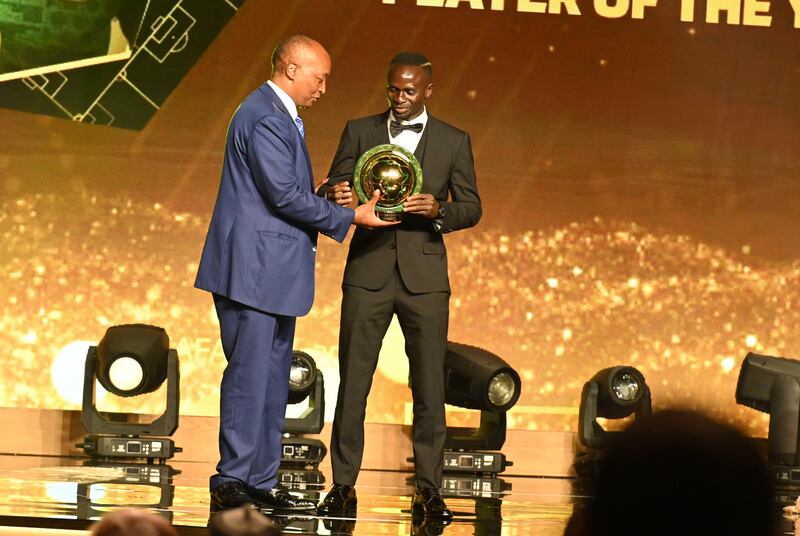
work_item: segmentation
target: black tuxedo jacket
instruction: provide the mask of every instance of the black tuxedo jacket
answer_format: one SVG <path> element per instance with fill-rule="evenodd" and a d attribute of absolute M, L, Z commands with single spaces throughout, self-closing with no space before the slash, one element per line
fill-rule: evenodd
<path fill-rule="evenodd" d="M 404 214 L 402 222 L 397 226 L 376 230 L 357 228 L 351 242 L 345 270 L 343 283 L 372 290 L 379 289 L 386 283 L 396 264 L 407 288 L 414 293 L 449 291 L 447 256 L 442 234 L 476 225 L 481 217 L 482 211 L 477 185 L 470 139 L 468 134 L 429 115 L 427 123 L 415 153 L 423 171 L 422 192 L 433 194 L 445 210 L 440 233 L 434 229 L 433 220 L 415 215 Z M 387 125 L 389 110 L 383 113 L 347 122 L 328 175 L 329 179 L 317 191 L 322 196 L 334 184 L 344 181 L 352 182 L 354 167 L 361 154 L 378 145 L 389 143 Z"/>

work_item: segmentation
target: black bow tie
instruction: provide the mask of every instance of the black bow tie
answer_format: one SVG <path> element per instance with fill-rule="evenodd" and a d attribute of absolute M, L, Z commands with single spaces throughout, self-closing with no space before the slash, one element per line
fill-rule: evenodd
<path fill-rule="evenodd" d="M 392 119 L 389 126 L 391 137 L 395 137 L 399 135 L 403 130 L 411 130 L 417 133 L 421 133 L 424 127 L 422 123 L 407 124 L 403 124 Z"/>

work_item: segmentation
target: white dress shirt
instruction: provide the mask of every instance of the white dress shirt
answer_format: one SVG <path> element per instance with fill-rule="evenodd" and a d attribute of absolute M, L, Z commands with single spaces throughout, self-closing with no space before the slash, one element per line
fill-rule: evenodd
<path fill-rule="evenodd" d="M 298 117 L 298 113 L 297 106 L 288 94 L 278 86 L 270 80 L 266 81 L 270 86 L 276 93 L 281 101 L 284 105 L 289 113 L 293 121 Z"/>
<path fill-rule="evenodd" d="M 428 118 L 426 108 L 423 108 L 422 114 L 408 121 L 398 121 L 402 124 L 414 124 L 421 123 L 424 129 L 418 133 L 411 130 L 404 130 L 395 137 L 392 137 L 389 130 L 389 126 L 392 120 L 396 120 L 391 109 L 387 123 L 387 131 L 389 131 L 389 137 L 390 143 L 399 145 L 414 154 L 424 131 Z"/>

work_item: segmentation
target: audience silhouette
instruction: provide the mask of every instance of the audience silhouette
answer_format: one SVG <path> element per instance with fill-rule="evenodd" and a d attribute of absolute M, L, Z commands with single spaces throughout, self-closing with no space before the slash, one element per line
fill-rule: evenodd
<path fill-rule="evenodd" d="M 630 535 L 667 536 L 719 535 L 732 536 L 768 536 L 776 534 L 779 516 L 772 497 L 772 486 L 764 456 L 753 442 L 733 428 L 695 411 L 673 409 L 660 412 L 646 419 L 639 420 L 618 435 L 608 448 L 598 453 L 595 465 L 596 473 L 590 478 L 593 497 L 584 504 L 576 507 L 565 531 L 564 536 L 623 536 Z"/>
<path fill-rule="evenodd" d="M 243 506 L 236 508 L 221 511 L 212 515 L 208 523 L 209 536 L 277 536 L 283 533 L 279 527 L 271 520 L 255 508 L 248 506 Z"/>
<path fill-rule="evenodd" d="M 178 536 L 177 530 L 166 520 L 157 514 L 147 510 L 134 508 L 126 508 L 112 511 L 108 513 L 90 527 L 90 536 Z"/>

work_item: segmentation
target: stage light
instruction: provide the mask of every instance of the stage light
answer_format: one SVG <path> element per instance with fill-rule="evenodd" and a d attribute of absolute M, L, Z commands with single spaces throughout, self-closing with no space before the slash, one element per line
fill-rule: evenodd
<path fill-rule="evenodd" d="M 631 366 L 616 366 L 601 370 L 588 381 L 583 388 L 579 413 L 579 439 L 582 445 L 591 448 L 600 448 L 605 446 L 615 432 L 607 432 L 597 422 L 597 418 L 620 419 L 634 414 L 636 419 L 648 416 L 652 413 L 652 408 L 650 391 L 641 372 Z"/>
<path fill-rule="evenodd" d="M 304 352 L 300 351 L 293 351 L 289 380 L 289 404 L 296 404 L 302 402 L 311 392 L 317 378 L 318 371 L 315 362 L 311 356 Z"/>
<path fill-rule="evenodd" d="M 169 348 L 169 338 L 163 328 L 140 324 L 111 326 L 96 347 L 97 366 L 96 371 L 98 381 L 110 392 L 123 397 L 129 397 L 155 391 L 166 380 Z"/>
<path fill-rule="evenodd" d="M 286 417 L 284 421 L 281 467 L 317 467 L 327 454 L 327 448 L 319 439 L 299 437 L 303 434 L 319 434 L 324 426 L 324 378 L 322 372 L 317 369 L 314 359 L 307 353 L 295 350 L 292 355 L 292 360 L 289 378 L 289 390 L 288 403 L 292 405 L 301 403 L 308 399 L 308 406 L 296 417 Z"/>
<path fill-rule="evenodd" d="M 142 458 L 163 460 L 170 458 L 182 449 L 175 447 L 171 439 L 158 436 L 171 436 L 177 428 L 179 417 L 179 366 L 177 352 L 169 347 L 169 338 L 163 328 L 141 324 L 110 326 L 97 346 L 91 346 L 88 351 L 85 364 L 82 412 L 82 419 L 88 433 L 83 443 L 76 445 L 94 457 Z M 135 415 L 103 413 L 97 410 L 95 403 L 95 377 L 107 391 L 122 397 L 131 397 L 155 391 L 167 380 L 166 408 L 163 414 L 150 422 L 130 422 Z"/>
<path fill-rule="evenodd" d="M 446 403 L 470 409 L 494 412 L 505 412 L 513 406 L 519 398 L 521 390 L 521 381 L 518 373 L 499 357 L 492 353 L 480 348 L 452 342 L 448 342 L 445 364 L 445 391 Z"/>
<path fill-rule="evenodd" d="M 800 361 L 792 359 L 748 353 L 741 366 L 736 389 L 736 402 L 770 415 L 767 444 L 768 460 L 774 471 L 776 480 L 783 483 L 792 484 L 800 484 L 800 453 L 798 453 L 798 422 L 800 418 Z"/>
<path fill-rule="evenodd" d="M 501 452 L 485 452 L 500 450 L 505 442 L 506 432 L 506 412 L 518 401 L 521 391 L 521 381 L 518 373 L 498 356 L 484 349 L 449 341 L 445 358 L 445 403 L 480 411 L 480 424 L 478 428 L 448 427 L 445 443 L 444 472 L 480 474 L 494 474 L 502 472 L 510 463 Z"/>

